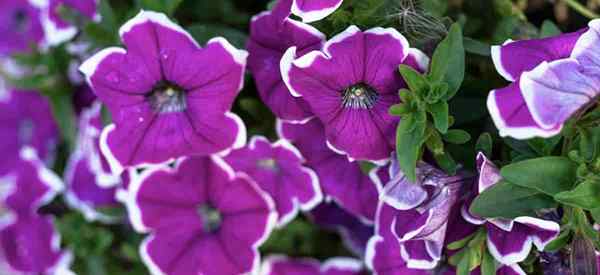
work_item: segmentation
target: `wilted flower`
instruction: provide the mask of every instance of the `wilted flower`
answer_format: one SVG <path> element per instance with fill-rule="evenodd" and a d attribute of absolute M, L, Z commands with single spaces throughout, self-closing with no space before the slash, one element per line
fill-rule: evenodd
<path fill-rule="evenodd" d="M 305 160 L 298 150 L 285 140 L 280 140 L 273 144 L 263 137 L 257 136 L 252 138 L 248 146 L 232 151 L 223 159 L 236 171 L 243 172 L 250 176 L 258 185 L 263 190 L 273 198 L 278 215 L 278 226 L 282 227 L 296 217 L 298 210 L 307 211 L 315 207 L 323 199 L 318 178 L 314 171 L 304 166 Z"/>
<path fill-rule="evenodd" d="M 51 45 L 56 45 L 71 39 L 77 34 L 77 26 L 72 25 L 72 23 L 63 18 L 63 12 L 69 9 L 74 12 L 73 15 L 77 19 L 84 18 L 88 20 L 92 20 L 99 21 L 100 17 L 97 11 L 98 0 L 42 0 L 41 2 L 45 5 L 42 17 L 42 21 L 47 42 Z"/>
<path fill-rule="evenodd" d="M 451 217 L 451 213 L 455 206 L 463 183 L 466 179 L 461 176 L 449 176 L 437 169 L 425 163 L 420 163 L 417 168 L 417 182 L 412 184 L 395 164 L 391 164 L 390 175 L 391 180 L 385 185 L 378 208 L 376 220 L 376 237 L 366 255 L 371 254 L 372 261 L 376 262 L 378 257 L 392 253 L 398 253 L 409 268 L 424 269 L 431 269 L 435 267 L 440 259 L 445 242 L 447 228 Z M 406 196 L 400 192 L 411 183 L 414 188 L 407 194 L 419 194 Z M 384 250 L 398 246 L 398 251 L 391 252 Z M 378 245 L 379 241 L 384 243 Z"/>
<path fill-rule="evenodd" d="M 285 51 L 289 48 L 295 46 L 300 54 L 320 49 L 326 36 L 311 26 L 288 18 L 290 6 L 285 7 L 285 0 L 279 2 L 273 10 L 262 13 L 252 18 L 250 30 L 250 35 L 247 46 L 249 54 L 248 61 L 248 68 L 254 77 L 259 94 L 263 102 L 274 112 L 276 116 L 284 120 L 301 121 L 313 116 L 309 106 L 303 99 L 292 96 L 281 77 L 280 66 L 280 61 Z"/>
<path fill-rule="evenodd" d="M 5 0 L 0 2 L 0 55 L 9 55 L 15 53 L 27 52 L 32 46 L 36 46 L 42 42 L 44 38 L 44 33 L 41 22 L 40 15 L 41 11 L 28 0 Z"/>
<path fill-rule="evenodd" d="M 310 220 L 319 226 L 326 229 L 337 231 L 340 235 L 345 246 L 353 253 L 357 256 L 363 258 L 366 250 L 367 243 L 374 234 L 374 226 L 365 224 L 358 218 L 337 205 L 334 201 L 327 203 L 323 203 L 314 208 L 308 215 Z"/>
<path fill-rule="evenodd" d="M 462 214 L 463 218 L 473 224 L 481 225 L 485 225 L 487 232 L 487 246 L 490 253 L 497 261 L 503 264 L 510 265 L 523 261 L 529 254 L 533 244 L 540 250 L 541 250 L 560 233 L 560 225 L 554 222 L 532 217 L 524 216 L 512 219 L 490 218 L 486 219 L 475 216 L 468 211 L 468 205 L 465 205 L 462 210 Z M 498 170 L 494 164 L 480 152 L 477 157 L 477 161 L 479 173 L 478 192 L 480 193 L 491 187 L 502 179 Z"/>
<path fill-rule="evenodd" d="M 0 177 L 18 169 L 19 161 L 18 161 L 21 148 L 26 145 L 33 147 L 41 159 L 47 161 L 53 160 L 53 156 L 58 140 L 58 129 L 53 117 L 48 101 L 36 91 L 8 90 L 5 98 L 0 96 L 0 110 L 2 110 L 2 115 L 0 118 L 0 129 L 2 140 L 0 144 L 0 150 L 3 155 L 0 159 Z"/>
<path fill-rule="evenodd" d="M 277 219 L 273 203 L 268 195 L 262 191 L 248 176 L 234 172 L 224 161 L 216 157 L 192 157 L 179 161 L 175 168 L 163 167 L 155 167 L 143 172 L 141 176 L 134 178 L 129 188 L 129 198 L 127 204 L 131 221 L 136 231 L 152 233 L 140 247 L 143 260 L 153 274 L 201 274 L 210 275 L 233 274 L 250 274 L 258 269 L 259 259 L 258 246 L 265 241 Z"/>
<path fill-rule="evenodd" d="M 512 82 L 508 87 L 494 90 L 489 94 L 487 103 L 489 111 L 499 131 L 501 136 L 508 136 L 519 139 L 526 139 L 534 137 L 550 137 L 559 133 L 566 121 L 575 113 L 591 101 L 600 89 L 600 82 L 597 76 L 597 69 L 593 67 L 599 62 L 594 54 L 600 28 L 600 21 L 591 21 L 589 29 L 548 38 L 517 41 L 507 41 L 503 46 L 492 46 L 492 55 L 497 71 L 507 80 Z"/>
<path fill-rule="evenodd" d="M 63 272 L 67 272 L 71 259 L 71 254 L 60 250 L 60 237 L 54 228 L 52 217 L 38 215 L 38 209 L 52 200 L 56 194 L 62 190 L 63 185 L 59 177 L 45 167 L 43 163 L 39 160 L 33 148 L 25 146 L 21 151 L 17 167 L 14 174 L 3 179 L 0 185 L 13 184 L 12 191 L 5 201 L 6 208 L 12 213 L 12 222 L 0 230 L 0 248 L 6 260 L 12 269 L 27 274 L 36 274 L 51 275 L 68 274 Z"/>
<path fill-rule="evenodd" d="M 241 119 L 229 111 L 238 92 L 242 88 L 247 52 L 236 49 L 223 38 L 212 38 L 204 48 L 200 48 L 189 34 L 162 14 L 148 11 L 143 11 L 120 28 L 120 36 L 127 49 L 108 47 L 87 60 L 80 68 L 87 78 L 88 82 L 98 97 L 107 107 L 111 113 L 114 124 L 106 127 L 101 135 L 101 148 L 115 174 L 120 174 L 124 167 L 161 163 L 183 156 L 207 155 L 227 150 L 232 146 L 239 147 L 245 143 L 245 127 Z"/>
<path fill-rule="evenodd" d="M 363 275 L 367 273 L 363 271 L 362 262 L 356 259 L 341 257 L 333 258 L 326 261 L 322 264 L 318 261 L 313 259 L 291 259 L 284 256 L 269 256 L 264 262 L 261 268 L 260 275 L 297 275 L 301 274 L 320 275 Z"/>
<path fill-rule="evenodd" d="M 109 223 L 112 219 L 99 211 L 99 208 L 112 207 L 118 205 L 115 198 L 116 188 L 121 182 L 121 178 L 112 174 L 106 160 L 101 154 L 99 148 L 99 142 L 100 132 L 102 128 L 101 105 L 97 102 L 91 107 L 82 112 L 79 127 L 79 134 L 77 147 L 70 157 L 65 170 L 65 180 L 67 184 L 66 196 L 65 196 L 67 203 L 84 214 L 85 218 L 91 221 L 99 220 Z"/>
<path fill-rule="evenodd" d="M 297 124 L 278 121 L 276 127 L 280 138 L 288 140 L 295 145 L 306 159 L 306 165 L 314 170 L 318 176 L 324 196 L 326 201 L 334 201 L 343 208 L 360 219 L 365 223 L 370 224 L 374 221 L 380 188 L 378 179 L 373 175 L 369 176 L 362 172 L 359 162 L 350 162 L 345 156 L 337 154 L 326 145 L 325 131 L 321 122 L 314 117 L 304 124 Z"/>
<path fill-rule="evenodd" d="M 281 70 L 284 81 L 294 96 L 301 97 L 310 105 L 312 111 L 324 123 L 328 146 L 341 154 L 347 154 L 350 159 L 381 161 L 388 159 L 395 146 L 395 134 L 399 118 L 388 114 L 389 107 L 400 102 L 397 91 L 405 85 L 397 69 L 400 64 L 408 64 L 420 69 L 427 66 L 427 57 L 418 50 L 409 48 L 407 40 L 393 28 L 374 28 L 363 32 L 355 26 L 351 26 L 347 29 L 329 40 L 320 51 L 312 51 L 296 59 L 297 47 L 292 47 L 286 52 L 281 62 Z"/>

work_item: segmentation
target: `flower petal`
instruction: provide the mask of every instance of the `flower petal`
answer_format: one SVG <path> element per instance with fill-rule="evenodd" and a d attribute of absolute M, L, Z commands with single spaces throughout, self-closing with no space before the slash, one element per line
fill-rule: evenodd
<path fill-rule="evenodd" d="M 532 246 L 532 239 L 528 236 L 528 232 L 522 227 L 514 227 L 512 231 L 508 232 L 501 229 L 491 224 L 487 225 L 488 234 L 487 243 L 489 252 L 495 259 L 501 263 L 509 265 L 523 261 L 528 255 Z"/>
<path fill-rule="evenodd" d="M 533 69 L 538 65 L 544 61 L 551 61 L 561 59 L 570 56 L 577 41 L 584 31 L 564 34 L 558 36 L 546 38 L 517 41 L 508 40 L 501 46 L 492 46 L 492 57 L 497 70 L 504 78 L 510 81 L 516 81 L 520 76 L 523 73 Z"/>
<path fill-rule="evenodd" d="M 292 9 L 292 13 L 300 17 L 304 22 L 309 23 L 321 20 L 329 15 L 339 8 L 344 0 L 293 0 Z"/>
<path fill-rule="evenodd" d="M 539 125 L 545 129 L 561 128 L 566 121 L 577 111 L 592 100 L 600 92 L 600 80 L 592 74 L 588 74 L 576 59 L 565 59 L 549 63 L 545 62 L 541 64 L 532 71 L 525 73 L 520 80 L 520 85 L 524 99 L 534 119 Z"/>

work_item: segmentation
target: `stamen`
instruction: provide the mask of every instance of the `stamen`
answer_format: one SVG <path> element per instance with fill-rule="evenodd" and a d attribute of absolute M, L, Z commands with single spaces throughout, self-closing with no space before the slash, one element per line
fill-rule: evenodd
<path fill-rule="evenodd" d="M 375 104 L 378 98 L 378 93 L 371 87 L 362 83 L 358 83 L 360 84 L 353 85 L 343 90 L 342 94 L 343 98 L 342 104 L 345 108 L 362 109 L 368 109 L 372 108 Z"/>
<path fill-rule="evenodd" d="M 222 221 L 222 217 L 220 211 L 215 208 L 207 204 L 203 204 L 198 207 L 198 215 L 201 217 L 205 231 L 211 233 L 216 231 L 220 228 Z"/>
<path fill-rule="evenodd" d="M 157 112 L 161 113 L 180 112 L 185 110 L 187 106 L 186 104 L 185 91 L 175 85 L 170 84 L 166 83 L 159 83 L 153 90 L 149 95 L 149 99 L 153 109 Z"/>

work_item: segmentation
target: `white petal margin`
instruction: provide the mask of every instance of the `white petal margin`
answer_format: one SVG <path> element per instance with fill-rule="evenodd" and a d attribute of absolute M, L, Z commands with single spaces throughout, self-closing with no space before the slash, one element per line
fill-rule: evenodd
<path fill-rule="evenodd" d="M 293 218 L 297 216 L 297 214 L 300 210 L 305 212 L 314 209 L 317 205 L 323 201 L 323 194 L 320 186 L 320 182 L 318 177 L 316 173 L 311 169 L 307 167 L 302 166 L 301 168 L 304 174 L 308 175 L 310 179 L 310 184 L 312 188 L 314 196 L 304 203 L 301 203 L 296 197 L 292 198 L 294 206 L 294 210 L 289 214 L 280 218 L 280 222 L 277 226 L 281 228 L 293 220 Z M 280 147 L 292 152 L 303 162 L 305 162 L 305 160 L 299 151 L 290 143 L 283 139 L 276 142 L 273 147 L 277 148 Z"/>
<path fill-rule="evenodd" d="M 506 265 L 502 267 L 505 267 L 510 268 L 512 271 L 520 275 L 526 275 L 526 274 L 521 267 L 517 264 L 513 264 L 511 265 Z"/>
<path fill-rule="evenodd" d="M 408 55 L 413 57 L 417 63 L 418 67 L 421 71 L 426 72 L 428 71 L 430 62 L 430 58 L 424 53 L 420 50 L 416 48 L 409 48 L 408 53 Z"/>
<path fill-rule="evenodd" d="M 600 39 L 600 20 L 596 19 L 588 22 L 589 30 L 580 36 L 575 45 L 571 54 L 571 57 L 577 59 L 585 55 L 589 55 L 589 51 L 595 51 L 597 44 Z"/>
<path fill-rule="evenodd" d="M 548 138 L 557 135 L 563 128 L 545 130 L 539 127 L 512 127 L 508 126 L 502 117 L 496 103 L 496 90 L 492 90 L 489 94 L 487 100 L 487 107 L 490 114 L 494 123 L 498 129 L 500 137 L 511 137 L 517 139 L 523 140 L 532 138 L 537 137 Z"/>
<path fill-rule="evenodd" d="M 535 234 L 531 236 L 535 245 L 540 251 L 544 250 L 545 246 L 558 236 L 560 232 L 560 225 L 555 222 L 551 221 L 544 220 L 532 217 L 522 216 L 524 217 L 518 217 L 513 221 L 526 225 L 528 225 L 545 230 L 555 232 L 555 236 L 544 242 Z"/>
<path fill-rule="evenodd" d="M 503 47 L 513 42 L 513 41 L 509 39 L 504 42 L 503 45 L 495 45 L 491 47 L 491 54 L 494 65 L 499 74 L 507 80 L 511 82 L 515 82 L 515 77 L 510 74 L 504 67 L 502 63 L 502 47 Z"/>
<path fill-rule="evenodd" d="M 189 33 L 180 26 L 171 21 L 165 14 L 157 12 L 141 10 L 137 15 L 125 23 L 119 30 L 119 34 L 121 39 L 136 26 L 150 22 L 160 25 L 164 27 L 180 33 L 186 36 L 196 47 L 201 48 L 198 44 Z"/>
<path fill-rule="evenodd" d="M 328 260 L 322 264 L 321 269 L 322 273 L 326 273 L 330 271 L 342 271 L 353 272 L 357 273 L 363 269 L 363 265 L 362 262 L 356 259 L 347 257 L 335 257 Z"/>
<path fill-rule="evenodd" d="M 150 235 L 144 239 L 139 248 L 139 252 L 143 262 L 144 262 L 145 266 L 149 269 L 151 275 L 166 275 L 156 264 L 152 259 L 149 254 L 148 249 L 148 247 L 150 243 L 154 239 L 154 235 Z"/>
<path fill-rule="evenodd" d="M 77 28 L 70 25 L 64 28 L 59 28 L 54 21 L 51 20 L 49 15 L 50 11 L 50 6 L 47 6 L 42 10 L 41 15 L 41 21 L 44 32 L 45 38 L 45 42 L 50 46 L 55 46 L 72 39 L 77 33 Z"/>
<path fill-rule="evenodd" d="M 177 167 L 171 168 L 165 165 L 158 166 L 158 165 L 147 169 L 140 174 L 140 175 L 130 179 L 130 182 L 125 203 L 126 209 L 127 207 L 130 222 L 135 230 L 140 233 L 148 233 L 152 230 L 145 225 L 142 218 L 142 214 L 137 202 L 138 195 L 141 188 L 144 184 L 152 184 L 145 181 L 151 176 L 158 172 L 173 173 Z"/>
<path fill-rule="evenodd" d="M 291 95 L 295 97 L 301 97 L 302 95 L 294 89 L 291 84 L 289 74 L 291 70 L 294 61 L 296 57 L 297 47 L 291 47 L 286 50 L 282 57 L 280 61 L 280 70 L 282 79 L 284 83 L 288 89 Z"/>
<path fill-rule="evenodd" d="M 240 81 L 238 87 L 238 92 L 243 88 L 245 72 L 246 68 L 247 60 L 249 53 L 244 50 L 240 50 L 236 48 L 231 44 L 225 38 L 221 37 L 216 37 L 211 39 L 207 42 L 207 46 L 213 43 L 219 44 L 231 55 L 233 59 L 238 65 L 242 66 L 242 72 L 240 77 Z"/>
<path fill-rule="evenodd" d="M 118 47 L 110 47 L 102 50 L 95 54 L 82 63 L 78 70 L 84 74 L 87 82 L 90 87 L 94 88 L 90 78 L 94 75 L 97 68 L 102 61 L 110 55 L 115 54 L 126 54 L 126 50 L 122 48 Z"/>
<path fill-rule="evenodd" d="M 116 217 L 111 217 L 96 210 L 93 205 L 80 199 L 70 188 L 66 188 L 65 195 L 65 200 L 68 206 L 81 212 L 86 220 L 90 222 L 98 221 L 104 223 L 114 223 L 119 219 Z M 71 156 L 68 161 L 65 171 L 64 177 L 67 184 L 69 186 L 73 185 L 74 176 L 76 171 L 77 164 L 81 161 L 85 161 L 87 160 L 82 152 L 76 150 Z M 95 182 L 98 188 L 104 188 L 97 183 L 99 182 Z"/>
<path fill-rule="evenodd" d="M 389 28 L 375 27 L 364 31 L 365 34 L 371 34 L 383 36 L 390 36 L 396 40 L 402 45 L 403 51 L 404 59 L 411 53 L 411 49 L 409 45 L 408 41 L 397 29 L 393 28 Z M 415 57 L 421 66 L 420 62 L 425 62 L 424 58 L 426 58 L 422 52 L 421 53 L 417 52 L 419 50 L 413 49 L 413 53 L 417 54 Z"/>
<path fill-rule="evenodd" d="M 260 196 L 262 196 L 269 206 L 270 212 L 267 218 L 267 223 L 264 231 L 262 236 L 252 245 L 254 257 L 254 261 L 251 269 L 247 274 L 258 274 L 260 266 L 260 255 L 259 248 L 268 238 L 272 232 L 276 227 L 278 218 L 276 209 L 275 204 L 270 196 L 260 188 L 256 182 L 244 173 L 237 172 L 235 175 L 236 178 L 241 178 L 246 180 Z M 221 161 L 223 165 L 227 165 L 222 159 Z"/>
<path fill-rule="evenodd" d="M 411 258 L 410 254 L 407 250 L 405 246 L 406 245 L 400 244 L 400 253 L 408 268 L 427 270 L 435 268 L 438 263 L 438 260 L 432 259 L 432 261 L 417 259 Z M 425 241 L 423 240 L 419 240 L 423 242 Z"/>
<path fill-rule="evenodd" d="M 292 13 L 297 16 L 301 18 L 303 22 L 308 23 L 314 22 L 323 19 L 331 14 L 337 10 L 342 4 L 343 0 L 338 0 L 333 6 L 327 7 L 323 9 L 310 11 L 303 10 L 301 6 L 299 5 L 298 0 L 294 0 L 292 4 Z M 314 0 L 299 0 L 302 1 L 316 1 Z"/>
<path fill-rule="evenodd" d="M 16 190 L 16 179 L 14 175 L 10 175 L 8 176 L 0 177 L 0 230 L 6 227 L 13 224 L 16 220 L 16 215 L 9 208 L 5 206 L 5 202 L 7 198 L 13 194 Z M 0 257 L 1 260 L 1 254 Z"/>
<path fill-rule="evenodd" d="M 551 62 L 543 62 L 531 71 L 523 73 L 519 81 L 521 92 L 531 114 L 536 123 L 545 129 L 550 129 L 562 126 L 544 120 L 540 113 L 544 112 L 544 106 L 536 104 L 541 92 L 546 96 L 551 97 L 556 101 L 556 105 L 567 106 L 575 106 L 582 107 L 587 103 L 593 101 L 599 87 L 594 87 L 593 81 L 589 81 L 584 73 L 577 71 L 577 69 L 584 69 L 577 60 L 569 58 L 558 60 Z M 565 83 L 561 81 L 576 81 L 580 89 L 565 91 L 560 86 Z M 561 72 L 565 79 L 561 79 L 557 71 L 562 66 L 570 66 L 573 71 L 565 72 Z M 560 116 L 564 111 L 563 107 L 555 117 Z"/>
<path fill-rule="evenodd" d="M 64 184 L 61 178 L 57 175 L 51 170 L 46 167 L 43 162 L 39 159 L 37 154 L 34 148 L 26 146 L 21 149 L 20 154 L 20 159 L 30 162 L 34 166 L 37 171 L 37 175 L 39 180 L 48 187 L 48 190 L 39 201 L 35 203 L 35 208 L 45 205 L 54 199 L 54 197 L 64 190 Z"/>
<path fill-rule="evenodd" d="M 487 244 L 488 250 L 493 257 L 499 262 L 506 265 L 511 265 L 522 261 L 526 259 L 532 247 L 533 240 L 530 236 L 524 241 L 522 247 L 516 252 L 505 255 L 501 254 L 495 244 L 490 240 L 489 235 L 486 242 Z"/>
<path fill-rule="evenodd" d="M 374 235 L 374 236 L 370 238 L 367 244 L 365 254 L 365 263 L 368 269 L 370 270 L 374 270 L 374 260 L 376 256 L 376 247 L 379 243 L 384 241 L 384 238 L 378 235 Z"/>

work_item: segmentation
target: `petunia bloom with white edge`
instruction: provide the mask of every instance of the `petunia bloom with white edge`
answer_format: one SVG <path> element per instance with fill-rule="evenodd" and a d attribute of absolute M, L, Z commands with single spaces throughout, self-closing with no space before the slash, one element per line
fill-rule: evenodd
<path fill-rule="evenodd" d="M 41 15 L 42 12 L 39 6 L 34 5 L 32 0 L 6 0 L 0 2 L 0 38 L 0 56 L 5 56 L 17 53 L 22 53 L 29 52 L 31 45 L 41 46 L 44 42 L 44 31 L 42 26 Z"/>
<path fill-rule="evenodd" d="M 306 165 L 315 171 L 319 179 L 325 201 L 329 202 L 333 201 L 365 224 L 372 225 L 374 221 L 380 191 L 382 187 L 378 177 L 376 177 L 374 168 L 369 175 L 363 172 L 358 162 L 350 162 L 347 157 L 336 153 L 327 147 L 324 126 L 318 119 L 313 118 L 302 124 L 286 122 L 278 120 L 276 126 L 279 137 L 293 143 L 306 159 Z"/>
<path fill-rule="evenodd" d="M 291 1 L 291 13 L 301 18 L 303 22 L 308 23 L 314 22 L 323 19 L 331 14 L 337 10 L 342 4 L 344 0 L 279 0 L 282 1 Z"/>
<path fill-rule="evenodd" d="M 260 259 L 258 248 L 266 239 L 277 221 L 277 216 L 273 201 L 249 176 L 236 172 L 220 158 L 214 157 L 190 157 L 177 162 L 175 168 L 157 166 L 146 170 L 139 176 L 133 178 L 128 191 L 127 206 L 131 223 L 138 232 L 150 233 L 139 249 L 142 259 L 153 275 L 191 275 L 252 274 L 258 270 Z"/>
<path fill-rule="evenodd" d="M 94 21 L 98 22 L 101 18 L 98 9 L 99 0 L 36 0 L 37 5 L 41 7 L 42 11 L 41 19 L 44 30 L 46 40 L 49 45 L 57 45 L 75 37 L 78 31 L 78 27 L 83 26 L 86 21 Z M 75 24 L 80 24 L 80 26 L 73 25 L 73 22 L 69 22 L 62 17 L 62 13 L 69 10 L 76 21 Z"/>
<path fill-rule="evenodd" d="M 100 151 L 99 146 L 99 139 L 102 128 L 101 107 L 100 102 L 95 102 L 90 108 L 83 110 L 80 117 L 78 142 L 74 151 L 69 158 L 65 171 L 65 179 L 67 186 L 65 194 L 65 200 L 69 206 L 80 211 L 88 221 L 114 222 L 115 218 L 101 212 L 100 209 L 113 207 L 121 205 L 116 200 L 116 192 L 119 186 L 122 182 L 121 177 L 112 174 L 108 163 Z"/>
<path fill-rule="evenodd" d="M 272 144 L 265 138 L 261 136 L 254 136 L 246 147 L 231 151 L 224 159 L 235 171 L 243 172 L 250 176 L 258 185 L 262 189 L 272 197 L 278 214 L 278 227 L 282 227 L 295 218 L 300 210 L 309 211 L 322 201 L 323 197 L 317 176 L 313 170 L 305 166 L 305 159 L 295 147 L 285 140 L 280 140 Z"/>
<path fill-rule="evenodd" d="M 245 144 L 246 135 L 245 126 L 239 117 L 230 112 L 234 99 L 242 88 L 247 52 L 235 48 L 224 39 L 219 37 L 210 40 L 202 49 L 187 32 L 167 18 L 164 14 L 148 11 L 142 11 L 120 28 L 119 34 L 127 50 L 113 47 L 102 50 L 82 64 L 80 68 L 98 98 L 110 111 L 114 123 L 104 128 L 101 137 L 101 149 L 115 174 L 120 174 L 126 167 L 137 167 L 163 163 L 184 156 L 204 156 L 227 151 L 232 147 L 238 148 Z"/>
<path fill-rule="evenodd" d="M 312 51 L 320 49 L 325 41 L 325 35 L 315 28 L 307 24 L 288 18 L 290 10 L 289 4 L 284 0 L 277 3 L 273 10 L 260 13 L 252 18 L 250 29 L 250 35 L 247 45 L 249 54 L 248 61 L 248 69 L 254 77 L 259 94 L 262 100 L 278 118 L 288 121 L 302 122 L 313 116 L 309 106 L 303 99 L 292 96 L 282 79 L 279 65 L 282 57 L 286 50 L 291 47 L 297 47 L 299 55 Z"/>
<path fill-rule="evenodd" d="M 534 244 L 541 252 L 547 244 L 557 237 L 560 232 L 560 225 L 554 222 L 533 217 L 523 216 L 512 219 L 490 218 L 491 219 L 477 217 L 468 211 L 469 205 L 464 205 L 461 212 L 464 219 L 473 224 L 486 226 L 487 232 L 487 246 L 490 253 L 498 262 L 507 265 L 511 265 L 522 261 L 526 259 Z M 480 193 L 491 187 L 502 179 L 498 169 L 483 153 L 479 153 L 477 157 L 477 162 L 479 173 L 479 177 L 477 189 L 478 193 Z"/>
<path fill-rule="evenodd" d="M 53 218 L 49 216 L 43 216 L 38 213 L 39 208 L 50 202 L 64 188 L 61 179 L 50 170 L 45 167 L 38 157 L 34 149 L 26 146 L 21 151 L 17 169 L 14 174 L 0 181 L 2 185 L 6 184 L 5 180 L 13 181 L 14 187 L 2 204 L 13 214 L 9 225 L 4 225 L 0 231 L 0 246 L 1 254 L 8 265 L 17 274 L 21 273 L 26 274 L 58 275 L 71 274 L 69 268 L 72 258 L 70 252 L 61 250 L 60 245 L 60 236 L 53 226 Z"/>
<path fill-rule="evenodd" d="M 512 83 L 506 87 L 494 90 L 489 94 L 487 102 L 488 109 L 501 136 L 507 136 L 519 139 L 527 139 L 535 137 L 547 138 L 559 134 L 567 120 L 593 102 L 600 92 L 600 82 L 597 65 L 600 60 L 596 54 L 600 29 L 600 20 L 594 20 L 589 23 L 589 27 L 576 32 L 564 34 L 549 38 L 515 41 L 508 41 L 502 45 L 492 47 L 492 57 L 497 70 L 505 79 Z"/>
<path fill-rule="evenodd" d="M 395 147 L 395 138 L 396 128 L 400 118 L 388 114 L 389 107 L 400 102 L 397 91 L 406 85 L 397 71 L 399 64 L 407 64 L 421 71 L 427 69 L 428 59 L 421 51 L 410 48 L 406 38 L 393 28 L 375 28 L 364 31 L 355 26 L 350 26 L 346 30 L 327 41 L 322 50 L 313 51 L 297 57 L 297 47 L 288 48 L 281 61 L 282 77 L 293 96 L 302 98 L 309 104 L 312 111 L 325 127 L 327 143 L 336 152 L 346 155 L 352 160 L 385 161 Z"/>
<path fill-rule="evenodd" d="M 434 268 L 440 260 L 445 242 L 447 229 L 451 218 L 451 213 L 457 204 L 460 191 L 466 179 L 460 175 L 450 176 L 435 168 L 425 163 L 420 163 L 417 167 L 417 182 L 411 184 L 396 164 L 392 163 L 390 167 L 390 181 L 385 184 L 384 190 L 381 195 L 377 213 L 375 226 L 376 236 L 366 251 L 373 265 L 379 261 L 385 261 L 381 264 L 388 264 L 384 257 L 391 253 L 400 255 L 407 268 L 428 270 Z M 387 251 L 396 247 L 399 251 Z"/>
<path fill-rule="evenodd" d="M 327 260 L 322 264 L 317 260 L 305 258 L 301 259 L 292 259 L 285 256 L 277 255 L 267 257 L 262 265 L 260 275 L 297 275 L 301 274 L 312 275 L 363 275 L 367 274 L 364 270 L 363 265 L 361 261 L 353 258 L 341 257 L 332 258 Z"/>

